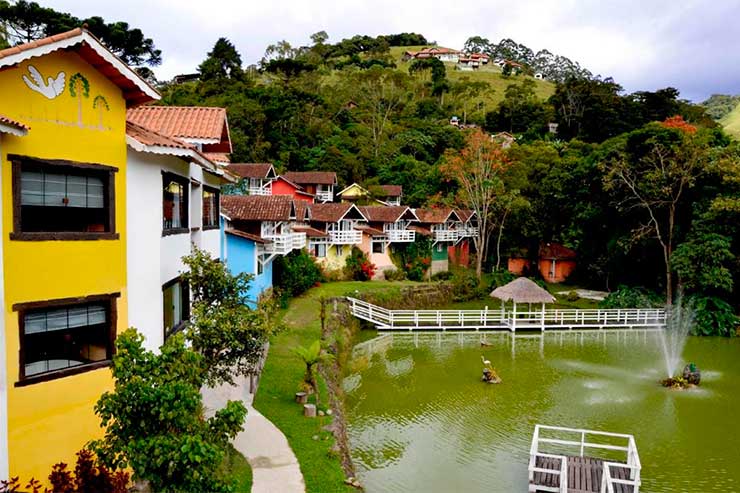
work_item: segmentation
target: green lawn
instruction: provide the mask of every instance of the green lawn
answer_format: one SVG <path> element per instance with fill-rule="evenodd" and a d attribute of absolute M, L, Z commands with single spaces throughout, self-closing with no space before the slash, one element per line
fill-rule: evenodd
<path fill-rule="evenodd" d="M 252 471 L 247 459 L 231 445 L 229 445 L 220 469 L 220 474 L 224 477 L 233 478 L 234 482 L 235 491 L 240 493 L 243 492 L 250 492 L 252 485 Z"/>
<path fill-rule="evenodd" d="M 720 120 L 720 124 L 723 126 L 725 131 L 729 134 L 737 138 L 740 138 L 740 103 L 728 114 Z"/>
<path fill-rule="evenodd" d="M 319 298 L 345 295 L 351 292 L 390 289 L 398 289 L 402 286 L 413 284 L 409 282 L 394 282 L 376 281 L 372 282 L 341 282 L 324 284 L 293 300 L 282 314 L 287 330 L 273 337 L 254 403 L 255 407 L 276 425 L 286 436 L 299 462 L 308 492 L 347 492 L 356 490 L 344 484 L 344 476 L 338 457 L 330 451 L 334 441 L 333 435 L 321 429 L 330 423 L 331 417 L 303 418 L 302 407 L 294 402 L 293 398 L 305 370 L 303 363 L 291 350 L 298 345 L 307 345 L 320 337 Z M 322 409 L 328 401 L 324 389 L 321 397 Z"/>

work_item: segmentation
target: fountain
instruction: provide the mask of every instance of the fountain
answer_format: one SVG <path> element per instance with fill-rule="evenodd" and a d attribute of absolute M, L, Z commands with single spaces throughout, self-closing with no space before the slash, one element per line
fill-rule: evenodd
<path fill-rule="evenodd" d="M 674 304 L 667 308 L 667 318 L 665 327 L 661 332 L 660 339 L 667 377 L 660 382 L 663 386 L 676 389 L 681 389 L 700 384 L 700 374 L 694 363 L 687 365 L 680 374 L 679 372 L 684 346 L 694 322 L 694 311 L 691 306 L 684 303 L 683 297 L 679 296 Z"/>

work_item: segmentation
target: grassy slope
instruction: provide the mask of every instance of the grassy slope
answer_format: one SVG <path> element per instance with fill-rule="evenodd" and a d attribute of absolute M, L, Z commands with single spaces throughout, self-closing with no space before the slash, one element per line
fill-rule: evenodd
<path fill-rule="evenodd" d="M 347 492 L 356 490 L 343 484 L 344 476 L 338 459 L 330 453 L 334 438 L 321 428 L 330 423 L 330 417 L 302 418 L 302 408 L 292 400 L 306 367 L 291 350 L 298 345 L 308 345 L 320 337 L 319 306 L 318 298 L 344 295 L 355 290 L 396 289 L 407 283 L 377 282 L 369 283 L 355 282 L 342 282 L 326 284 L 311 290 L 303 296 L 292 300 L 288 309 L 283 312 L 283 319 L 288 329 L 273 338 L 255 401 L 255 407 L 276 425 L 286 436 L 300 464 L 308 492 Z M 326 396 L 322 395 L 322 408 L 327 402 Z M 318 436 L 320 440 L 314 440 L 313 436 Z"/>
<path fill-rule="evenodd" d="M 536 95 L 545 100 L 554 93 L 555 85 L 548 81 L 535 79 L 528 76 L 512 76 L 507 78 L 502 75 L 501 70 L 498 66 L 493 65 L 473 71 L 465 71 L 455 70 L 455 63 L 445 63 L 447 71 L 447 76 L 450 81 L 457 81 L 465 77 L 472 81 L 480 81 L 489 82 L 491 91 L 477 99 L 484 103 L 484 108 L 489 111 L 495 108 L 503 98 L 507 86 L 511 84 L 519 84 L 524 79 L 534 80 L 536 84 L 535 89 Z M 402 56 L 405 51 L 419 51 L 424 46 L 411 46 L 409 47 L 391 47 L 390 52 L 399 69 L 407 73 L 410 63 L 402 60 Z"/>
<path fill-rule="evenodd" d="M 720 120 L 720 123 L 728 134 L 732 135 L 737 138 L 740 138 L 740 104 L 738 104 L 732 111 Z"/>
<path fill-rule="evenodd" d="M 221 474 L 225 477 L 229 477 L 235 480 L 235 492 L 247 492 L 251 491 L 252 483 L 252 471 L 247 459 L 232 446 L 230 444 L 221 467 Z"/>

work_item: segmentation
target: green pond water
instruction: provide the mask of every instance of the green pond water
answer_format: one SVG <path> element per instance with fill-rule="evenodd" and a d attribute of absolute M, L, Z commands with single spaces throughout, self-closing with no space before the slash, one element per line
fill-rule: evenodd
<path fill-rule="evenodd" d="M 516 337 L 502 333 L 485 336 L 492 346 L 481 347 L 479 334 L 453 334 L 387 335 L 356 346 L 344 385 L 347 395 L 350 442 L 359 477 L 368 492 L 527 492 L 527 466 L 529 448 L 535 423 L 634 434 L 642 464 L 642 490 L 646 492 L 717 492 L 740 491 L 740 339 L 689 337 L 683 359 L 697 363 L 702 372 L 702 387 L 685 391 L 666 390 L 656 383 L 666 373 L 656 331 L 602 331 L 587 333 L 548 332 L 544 336 Z M 481 383 L 482 355 L 492 362 L 504 381 L 499 386 Z"/>

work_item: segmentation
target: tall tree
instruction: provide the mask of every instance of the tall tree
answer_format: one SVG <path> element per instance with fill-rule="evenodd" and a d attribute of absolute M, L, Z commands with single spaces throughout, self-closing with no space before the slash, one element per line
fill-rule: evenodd
<path fill-rule="evenodd" d="M 198 68 L 201 75 L 201 80 L 205 81 L 229 79 L 239 79 L 243 74 L 241 57 L 233 44 L 228 39 L 221 37 L 217 41 L 211 51 L 207 53 L 207 58 L 202 62 Z"/>
<path fill-rule="evenodd" d="M 505 208 L 496 209 L 495 202 L 505 194 L 506 190 L 504 175 L 510 163 L 500 145 L 492 140 L 488 134 L 476 129 L 468 134 L 465 147 L 458 152 L 447 152 L 442 170 L 447 178 L 455 181 L 459 187 L 459 202 L 476 213 L 479 227 L 478 235 L 472 238 L 477 252 L 476 261 L 476 276 L 481 279 L 483 262 L 488 250 L 489 240 L 497 223 L 501 224 L 505 219 L 497 218 L 495 213 L 508 214 Z"/>

